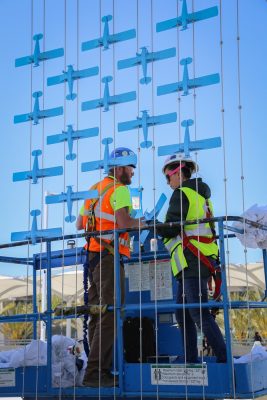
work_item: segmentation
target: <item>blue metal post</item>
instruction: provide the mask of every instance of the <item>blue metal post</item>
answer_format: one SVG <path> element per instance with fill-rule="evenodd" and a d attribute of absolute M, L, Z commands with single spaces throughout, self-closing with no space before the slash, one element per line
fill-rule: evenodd
<path fill-rule="evenodd" d="M 120 265 L 119 242 L 119 233 L 115 231 L 114 240 L 114 264 L 115 268 L 116 286 L 115 285 L 116 291 L 116 299 L 115 297 L 116 312 L 117 344 L 117 361 L 119 373 L 119 385 L 122 389 L 123 381 L 123 339 L 122 332 L 121 309 L 121 288 L 120 269 Z"/>
<path fill-rule="evenodd" d="M 263 264 L 264 268 L 265 284 L 265 288 L 264 299 L 266 299 L 267 297 L 267 250 L 265 249 L 263 249 Z"/>
<path fill-rule="evenodd" d="M 52 360 L 51 352 L 52 354 L 52 314 L 51 305 L 52 307 L 51 297 L 52 293 L 51 292 L 51 242 L 47 240 L 47 312 L 47 347 L 47 392 L 51 391 L 51 386 L 52 379 L 51 379 L 52 372 L 51 368 Z"/>
<path fill-rule="evenodd" d="M 33 274 L 33 313 L 37 313 L 38 312 L 37 305 L 37 286 L 36 277 L 37 279 L 36 272 L 36 260 L 34 257 Z M 35 319 L 33 323 L 33 339 L 37 340 L 37 320 Z"/>
<path fill-rule="evenodd" d="M 224 239 L 224 234 L 223 219 L 219 219 L 218 223 L 219 233 L 219 243 L 220 253 L 221 269 L 222 285 L 223 305 L 224 319 L 225 329 L 226 341 L 227 359 L 228 373 L 230 392 L 233 396 L 234 392 L 234 377 L 232 357 L 231 338 L 230 326 L 229 315 L 229 306 L 227 289 L 226 266 L 225 254 Z"/>

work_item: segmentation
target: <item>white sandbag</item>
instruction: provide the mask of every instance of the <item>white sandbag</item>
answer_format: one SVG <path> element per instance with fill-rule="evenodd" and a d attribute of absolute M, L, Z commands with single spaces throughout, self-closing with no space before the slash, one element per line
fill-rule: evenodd
<path fill-rule="evenodd" d="M 245 247 L 254 248 L 267 249 L 267 230 L 259 229 L 261 228 L 254 227 L 248 224 L 243 224 L 245 223 L 237 221 L 233 223 L 233 227 L 240 230 L 244 230 L 244 234 L 235 233 L 237 237 Z M 261 224 L 267 226 L 267 206 L 259 206 L 256 204 L 253 205 L 240 216 L 247 219 Z"/>

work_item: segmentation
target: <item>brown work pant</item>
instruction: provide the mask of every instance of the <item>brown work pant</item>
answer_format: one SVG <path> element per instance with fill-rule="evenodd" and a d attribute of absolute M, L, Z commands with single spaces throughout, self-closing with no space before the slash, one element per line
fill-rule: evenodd
<path fill-rule="evenodd" d="M 112 352 L 114 340 L 114 331 L 116 324 L 115 313 L 110 311 L 100 316 L 94 315 L 90 316 L 89 327 L 89 339 L 90 351 L 86 374 L 87 375 L 98 373 L 99 369 L 103 372 L 110 371 L 112 364 Z M 102 258 L 96 266 L 91 271 L 90 287 L 88 293 L 88 300 L 89 304 L 102 304 L 115 305 L 114 286 L 115 277 L 114 260 L 114 255 L 108 254 Z M 124 302 L 125 292 L 125 278 L 123 264 L 120 264 L 121 302 L 122 304 Z M 89 253 L 89 265 L 90 263 L 90 259 L 94 258 L 95 253 Z"/>

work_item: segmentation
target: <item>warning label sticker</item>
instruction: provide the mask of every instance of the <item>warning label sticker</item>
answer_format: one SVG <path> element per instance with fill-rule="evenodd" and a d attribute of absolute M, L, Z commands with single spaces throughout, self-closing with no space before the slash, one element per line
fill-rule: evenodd
<path fill-rule="evenodd" d="M 208 386 L 208 381 L 207 368 L 206 364 L 189 364 L 186 366 L 183 364 L 164 364 L 159 365 L 151 365 L 151 385 L 180 385 L 203 386 Z"/>
<path fill-rule="evenodd" d="M 13 368 L 0 368 L 0 387 L 6 387 L 15 386 L 15 369 Z"/>

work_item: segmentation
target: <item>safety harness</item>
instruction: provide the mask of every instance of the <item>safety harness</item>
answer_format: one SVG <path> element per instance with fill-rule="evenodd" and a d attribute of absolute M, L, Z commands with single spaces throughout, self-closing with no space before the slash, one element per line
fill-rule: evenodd
<path fill-rule="evenodd" d="M 183 228 L 182 242 L 183 250 L 187 248 L 193 254 L 208 268 L 214 280 L 215 284 L 215 288 L 213 296 L 213 300 L 219 301 L 221 292 L 221 271 L 220 267 L 219 258 L 212 263 L 209 258 L 202 253 L 190 240 L 195 240 L 201 243 L 209 244 L 216 241 L 214 223 L 211 221 L 209 221 L 210 228 L 212 233 L 212 237 L 208 238 L 209 237 L 197 236 L 187 236 L 185 231 Z M 212 218 L 213 216 L 212 212 L 210 208 L 208 200 L 206 198 L 206 218 Z M 213 284 L 209 280 L 209 285 Z M 215 263 L 217 264 L 215 269 Z M 211 286 L 208 287 L 211 288 Z"/>
<path fill-rule="evenodd" d="M 86 261 L 83 267 L 83 275 L 84 297 L 84 305 L 88 306 L 89 302 L 88 297 L 88 291 L 89 287 L 88 283 L 91 279 L 93 269 L 94 269 L 99 262 L 100 258 L 100 253 L 96 253 L 94 258 L 89 261 L 89 253 L 90 239 L 90 235 L 86 237 L 87 245 Z M 96 231 L 96 223 L 95 214 L 94 210 L 96 205 L 99 200 L 114 184 L 114 182 L 110 182 L 99 194 L 99 198 L 92 199 L 90 206 L 87 212 L 87 221 L 85 231 L 89 233 Z M 83 343 L 85 352 L 88 358 L 89 353 L 88 334 L 88 323 L 89 315 L 85 313 L 83 323 Z M 99 244 L 105 248 L 102 253 L 102 257 L 105 257 L 108 253 L 114 255 L 114 246 L 106 242 L 95 237 L 95 239 Z M 99 184 L 97 183 L 91 187 L 91 190 L 95 190 Z"/>

